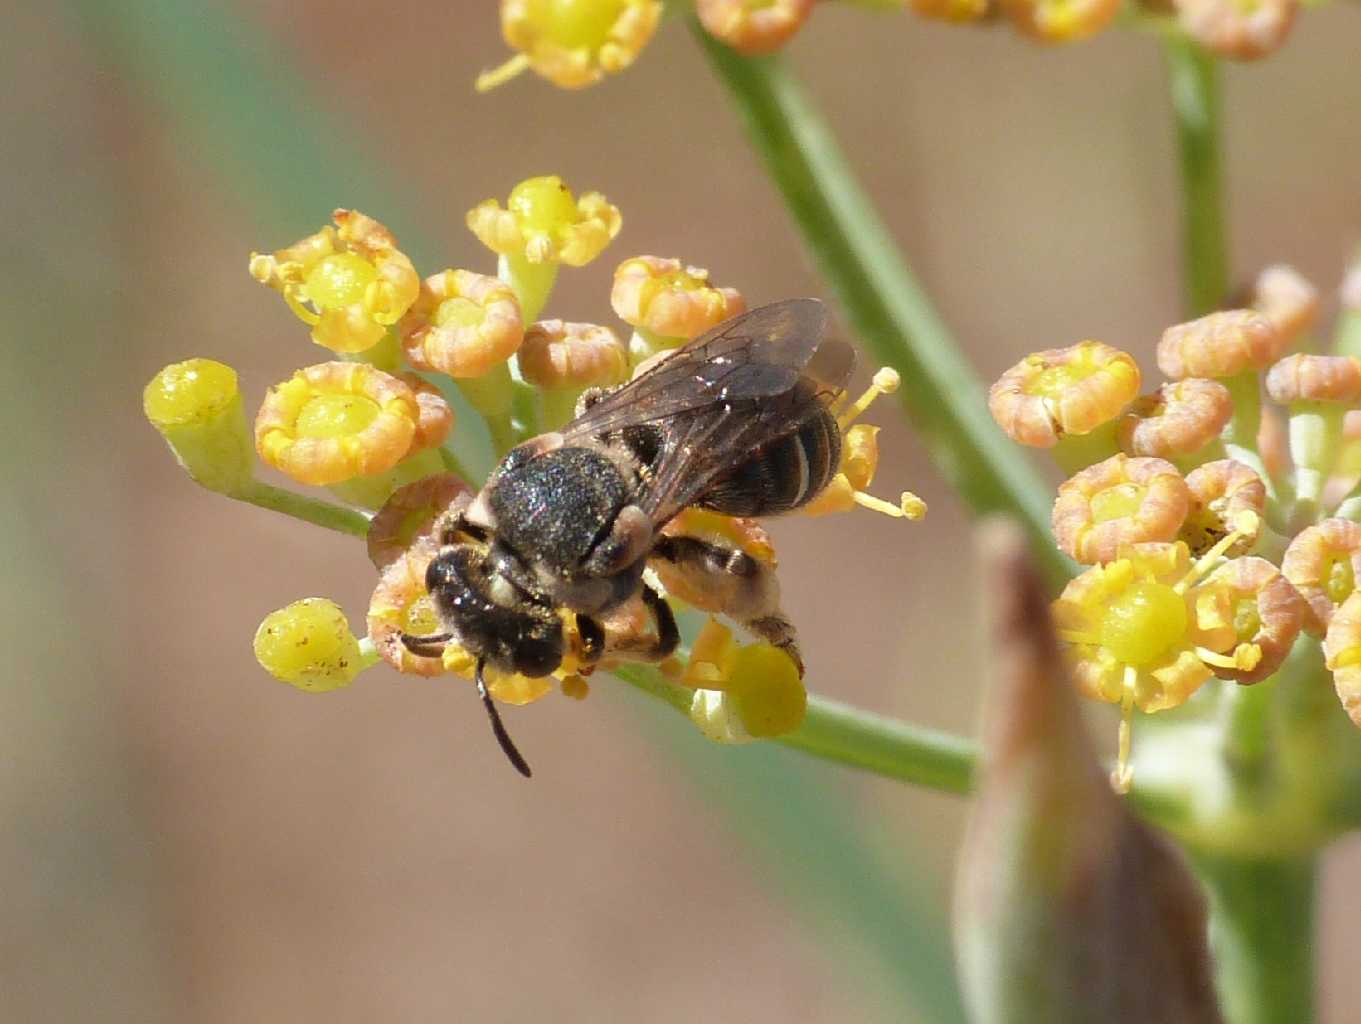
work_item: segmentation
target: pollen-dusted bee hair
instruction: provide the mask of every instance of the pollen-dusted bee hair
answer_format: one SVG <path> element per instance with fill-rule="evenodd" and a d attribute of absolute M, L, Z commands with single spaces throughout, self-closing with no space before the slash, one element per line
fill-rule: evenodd
<path fill-rule="evenodd" d="M 573 618 L 587 668 L 606 652 L 600 618 L 640 594 L 656 627 L 648 643 L 630 644 L 626 657 L 657 662 L 673 653 L 680 639 L 669 605 L 642 579 L 649 562 L 684 577 L 689 586 L 720 595 L 720 610 L 789 654 L 803 674 L 794 628 L 781 610 L 772 567 L 711 539 L 659 534 L 686 507 L 697 506 L 730 516 L 772 516 L 798 509 L 820 493 L 838 470 L 842 434 L 828 405 L 840 395 L 854 365 L 853 350 L 843 342 L 822 340 L 826 312 L 819 300 L 799 299 L 770 304 L 723 322 L 620 388 L 584 394 L 577 417 L 560 431 L 541 435 L 510 451 L 472 503 L 444 526 L 440 552 L 430 565 L 426 582 L 447 633 L 404 639 L 413 650 L 436 651 L 452 638 L 478 659 L 479 688 L 484 665 L 533 677 L 557 670 L 565 654 L 564 615 Z M 502 747 L 525 775 L 530 773 L 494 717 Z"/>

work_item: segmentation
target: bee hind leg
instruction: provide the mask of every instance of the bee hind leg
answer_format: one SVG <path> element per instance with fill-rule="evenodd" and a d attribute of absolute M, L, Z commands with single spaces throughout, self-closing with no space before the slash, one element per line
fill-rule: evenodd
<path fill-rule="evenodd" d="M 744 629 L 788 654 L 802 677 L 804 668 L 794 625 L 781 611 L 779 584 L 773 567 L 734 546 L 699 537 L 680 534 L 663 536 L 652 549 L 649 563 L 667 588 L 701 610 L 722 614 L 738 622 Z"/>

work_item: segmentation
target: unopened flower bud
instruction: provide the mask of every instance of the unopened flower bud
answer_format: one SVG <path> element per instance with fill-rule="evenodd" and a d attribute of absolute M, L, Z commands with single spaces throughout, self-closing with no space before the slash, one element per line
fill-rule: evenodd
<path fill-rule="evenodd" d="M 310 598 L 298 601 L 268 615 L 261 623 L 254 638 L 254 650 L 257 660 L 272 676 L 301 690 L 309 692 L 326 692 L 347 686 L 366 665 L 355 637 L 342 610 L 332 601 L 322 598 Z"/>
<path fill-rule="evenodd" d="M 1175 380 L 1191 377 L 1218 378 L 1234 377 L 1246 371 L 1263 369 L 1279 358 L 1285 342 L 1270 320 L 1261 313 L 1241 309 L 1213 313 L 1195 320 L 1168 328 L 1157 346 L 1157 363 L 1162 373 Z"/>
<path fill-rule="evenodd" d="M 1174 0 L 1182 27 L 1189 36 L 1216 55 L 1239 60 L 1258 59 L 1279 49 L 1288 35 L 1299 8 L 1299 0 Z"/>
<path fill-rule="evenodd" d="M 143 411 L 153 426 L 162 434 L 178 462 L 197 483 L 211 490 L 231 495 L 243 492 L 253 483 L 253 448 L 245 420 L 236 372 L 230 367 L 210 359 L 193 359 L 164 367 L 147 385 L 143 394 Z"/>
<path fill-rule="evenodd" d="M 1293 346 L 1312 328 L 1319 314 L 1320 300 L 1317 289 L 1294 268 L 1284 264 L 1266 267 L 1258 276 L 1254 288 L 1254 307 L 1268 318 L 1281 336 L 1286 348 Z"/>
<path fill-rule="evenodd" d="M 1198 451 L 1216 439 L 1233 414 L 1233 403 L 1228 389 L 1214 381 L 1194 378 L 1163 384 L 1152 394 L 1138 398 L 1121 417 L 1117 430 L 1117 439 L 1122 449 L 1129 455 L 1154 457 L 1172 460 Z"/>
<path fill-rule="evenodd" d="M 708 32 L 741 54 L 749 56 L 769 53 L 778 49 L 794 36 L 810 17 L 813 9 L 813 0 L 767 0 L 760 4 L 753 4 L 748 0 L 696 0 L 696 13 L 701 23 Z"/>

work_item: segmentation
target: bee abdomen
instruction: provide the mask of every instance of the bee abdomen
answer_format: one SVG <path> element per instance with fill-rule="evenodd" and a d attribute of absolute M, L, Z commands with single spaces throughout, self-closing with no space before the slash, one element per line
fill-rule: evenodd
<path fill-rule="evenodd" d="M 745 461 L 716 480 L 697 504 L 725 515 L 744 516 L 769 516 L 791 511 L 810 501 L 825 488 L 837 471 L 841 449 L 841 434 L 834 417 L 823 409 L 796 432 L 758 449 Z"/>

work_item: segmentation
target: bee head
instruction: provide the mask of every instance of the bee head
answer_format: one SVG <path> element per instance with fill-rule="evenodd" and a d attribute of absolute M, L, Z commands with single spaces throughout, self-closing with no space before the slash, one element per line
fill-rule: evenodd
<path fill-rule="evenodd" d="M 561 664 L 564 650 L 563 623 L 554 609 L 525 592 L 500 571 L 485 546 L 472 543 L 449 545 L 429 564 L 426 586 L 444 622 L 467 651 L 499 669 L 533 677 L 547 676 Z"/>

